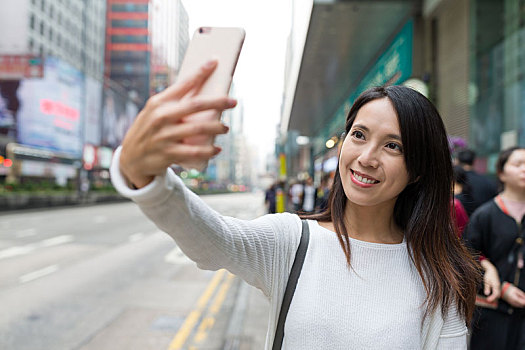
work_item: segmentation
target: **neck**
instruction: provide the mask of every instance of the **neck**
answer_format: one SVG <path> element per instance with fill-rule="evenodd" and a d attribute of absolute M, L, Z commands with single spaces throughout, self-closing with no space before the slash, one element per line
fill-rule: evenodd
<path fill-rule="evenodd" d="M 394 221 L 393 211 L 395 202 L 387 205 L 366 207 L 347 202 L 345 213 L 345 223 L 349 236 L 359 240 L 375 243 L 380 243 L 393 244 L 402 242 L 403 238 L 403 233 L 397 226 Z"/>
<path fill-rule="evenodd" d="M 525 202 L 525 190 L 515 190 L 509 187 L 505 187 L 504 191 L 500 195 L 506 199 L 513 201 Z"/>
<path fill-rule="evenodd" d="M 471 165 L 463 164 L 462 166 L 465 171 L 471 171 L 473 170 L 473 166 Z"/>

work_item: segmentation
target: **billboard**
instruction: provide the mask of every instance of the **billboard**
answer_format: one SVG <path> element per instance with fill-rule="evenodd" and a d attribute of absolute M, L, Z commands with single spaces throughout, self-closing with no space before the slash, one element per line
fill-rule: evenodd
<path fill-rule="evenodd" d="M 11 138 L 14 142 L 16 138 L 16 117 L 20 104 L 17 96 L 17 92 L 20 82 L 16 80 L 11 81 L 0 81 L 0 136 Z"/>
<path fill-rule="evenodd" d="M 86 76 L 85 79 L 84 113 L 84 143 L 87 143 L 95 145 L 99 145 L 101 136 L 101 126 L 102 100 L 102 83 L 93 78 Z"/>
<path fill-rule="evenodd" d="M 43 58 L 35 55 L 0 55 L 0 79 L 8 80 L 27 78 L 43 78 Z"/>
<path fill-rule="evenodd" d="M 114 149 L 120 145 L 128 129 L 138 113 L 138 108 L 124 92 L 119 92 L 115 89 L 104 87 L 104 99 L 102 115 L 102 136 L 101 145 L 109 147 Z"/>
<path fill-rule="evenodd" d="M 26 79 L 22 80 L 18 89 L 18 98 L 20 102 L 20 106 L 17 117 L 17 137 L 18 143 L 63 153 L 80 158 L 82 153 L 82 119 L 81 115 L 83 74 L 65 62 L 53 57 L 47 57 L 44 64 L 44 79 Z"/>

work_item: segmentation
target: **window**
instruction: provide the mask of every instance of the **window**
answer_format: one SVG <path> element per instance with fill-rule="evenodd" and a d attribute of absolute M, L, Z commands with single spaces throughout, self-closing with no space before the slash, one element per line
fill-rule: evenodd
<path fill-rule="evenodd" d="M 52 20 L 54 16 L 54 8 L 51 4 L 50 6 L 49 11 L 49 16 Z"/>
<path fill-rule="evenodd" d="M 59 32 L 57 35 L 57 39 L 56 43 L 57 41 L 57 46 L 60 47 L 61 45 L 61 36 Z"/>
<path fill-rule="evenodd" d="M 41 0 L 41 11 L 44 12 L 45 12 L 45 6 L 46 8 L 45 1 L 46 0 Z"/>
<path fill-rule="evenodd" d="M 34 42 L 32 38 L 30 38 L 28 43 L 29 51 L 32 52 L 34 47 Z"/>
<path fill-rule="evenodd" d="M 35 15 L 33 14 L 31 14 L 30 19 L 30 27 L 33 31 L 35 27 Z"/>
<path fill-rule="evenodd" d="M 58 12 L 57 17 L 58 23 L 61 27 L 62 23 L 62 19 L 61 12 Z"/>
<path fill-rule="evenodd" d="M 44 35 L 44 22 L 40 22 L 40 34 L 43 35 Z"/>
<path fill-rule="evenodd" d="M 51 27 L 49 29 L 49 34 L 48 32 L 49 38 L 49 40 L 52 41 L 53 39 L 53 31 Z"/>

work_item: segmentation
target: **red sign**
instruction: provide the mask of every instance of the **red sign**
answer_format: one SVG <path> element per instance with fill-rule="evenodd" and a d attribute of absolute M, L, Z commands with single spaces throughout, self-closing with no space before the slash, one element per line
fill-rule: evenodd
<path fill-rule="evenodd" d="M 43 78 L 43 57 L 32 55 L 0 55 L 0 79 L 6 80 L 11 79 L 34 78 Z"/>

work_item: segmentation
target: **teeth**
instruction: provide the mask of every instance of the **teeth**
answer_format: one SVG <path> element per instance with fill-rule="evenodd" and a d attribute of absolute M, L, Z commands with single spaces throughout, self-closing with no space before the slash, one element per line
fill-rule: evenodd
<path fill-rule="evenodd" d="M 361 183 L 371 184 L 376 183 L 376 181 L 366 178 L 363 177 L 355 173 L 354 174 L 354 175 L 358 181 L 363 182 Z"/>

